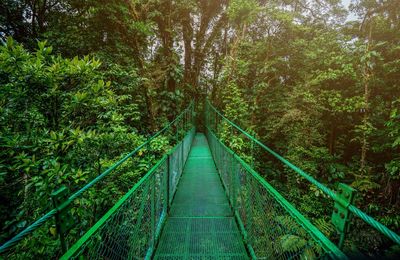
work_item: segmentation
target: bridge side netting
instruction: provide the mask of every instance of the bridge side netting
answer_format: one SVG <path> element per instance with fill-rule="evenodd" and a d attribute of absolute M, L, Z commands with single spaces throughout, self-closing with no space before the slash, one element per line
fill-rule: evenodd
<path fill-rule="evenodd" d="M 120 200 L 61 258 L 64 259 L 80 259 L 83 257 L 89 259 L 134 259 L 150 257 L 152 254 L 160 234 L 162 226 L 165 221 L 170 201 L 173 196 L 181 176 L 184 164 L 188 156 L 191 144 L 196 130 L 193 127 L 186 135 L 182 141 L 178 144 L 166 155 Z"/>
<path fill-rule="evenodd" d="M 208 129 L 207 136 L 213 156 L 231 205 L 245 241 L 249 250 L 253 257 L 264 259 L 312 259 L 330 257 L 345 257 L 337 247 L 332 243 L 315 227 L 306 219 L 269 184 L 260 176 L 246 163 L 227 147 Z"/>
<path fill-rule="evenodd" d="M 169 161 L 169 194 L 172 194 L 169 197 L 169 204 L 173 203 L 172 202 L 173 196 L 176 191 L 178 182 L 180 179 L 185 163 L 190 151 L 191 146 L 195 133 L 193 128 L 190 133 L 185 136 L 182 142 L 175 146 L 175 148 L 170 152 Z"/>

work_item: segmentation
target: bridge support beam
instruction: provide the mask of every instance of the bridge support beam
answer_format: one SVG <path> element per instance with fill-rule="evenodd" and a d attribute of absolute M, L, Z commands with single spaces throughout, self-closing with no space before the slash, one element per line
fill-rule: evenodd
<path fill-rule="evenodd" d="M 75 222 L 70 212 L 70 209 L 72 205 L 69 199 L 69 190 L 66 186 L 62 186 L 61 188 L 55 191 L 51 194 L 53 205 L 57 212 L 55 216 L 56 228 L 58 234 L 60 238 L 61 246 L 63 254 L 66 252 L 68 248 L 67 243 L 65 239 L 68 233 L 74 226 Z"/>
<path fill-rule="evenodd" d="M 344 242 L 346 233 L 348 232 L 350 227 L 351 213 L 348 208 L 354 201 L 355 193 L 355 189 L 343 183 L 339 183 L 338 187 L 337 198 L 334 204 L 334 208 L 332 216 L 332 222 L 336 229 L 340 235 L 340 239 L 338 245 L 339 249 L 342 249 Z"/>

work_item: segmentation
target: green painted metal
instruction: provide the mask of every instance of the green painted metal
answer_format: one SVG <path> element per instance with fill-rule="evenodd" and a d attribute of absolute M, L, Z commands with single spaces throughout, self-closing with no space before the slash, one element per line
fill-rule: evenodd
<path fill-rule="evenodd" d="M 54 208 L 57 210 L 56 216 L 56 225 L 57 233 L 59 234 L 62 250 L 64 253 L 67 251 L 66 236 L 67 234 L 72 228 L 75 224 L 75 222 L 70 211 L 71 205 L 70 203 L 65 203 L 69 196 L 69 190 L 66 186 L 62 186 L 61 188 L 51 194 L 52 199 Z"/>
<path fill-rule="evenodd" d="M 251 253 L 253 258 L 272 259 L 290 259 L 294 258 L 307 259 L 323 258 L 346 259 L 345 255 L 327 238 L 300 213 L 279 193 L 266 181 L 258 174 L 245 162 L 226 146 L 208 128 L 207 135 L 213 156 L 226 191 L 231 201 L 235 202 L 234 212 L 248 249 Z"/>
<path fill-rule="evenodd" d="M 197 134 L 187 160 L 183 159 L 178 154 L 187 154 L 190 150 L 179 144 L 159 163 L 84 236 L 62 258 L 74 258 L 81 256 L 92 258 L 150 258 L 154 255 L 156 259 L 175 258 L 182 259 L 205 258 L 218 259 L 222 258 L 247 259 L 249 254 L 251 258 L 317 258 L 324 257 L 345 259 L 346 256 L 246 163 L 218 140 L 212 132 L 208 130 L 207 135 L 212 153 L 204 135 Z M 168 196 L 161 199 L 161 194 L 171 194 Z M 157 169 L 164 169 L 157 176 Z M 140 186 L 145 188 L 139 195 Z M 213 161 L 218 165 L 218 172 Z M 156 205 L 159 200 L 161 208 Z M 244 242 L 248 248 L 246 253 Z"/>
<path fill-rule="evenodd" d="M 341 183 L 338 194 L 329 189 L 273 151 L 225 117 L 207 101 L 206 106 L 206 137 L 202 134 L 195 134 L 194 121 L 194 107 L 193 103 L 180 115 L 166 127 L 74 194 L 70 196 L 65 188 L 53 194 L 55 209 L 46 214 L 18 236 L 1 247 L 0 253 L 11 246 L 55 215 L 59 232 L 65 234 L 71 226 L 61 220 L 68 217 L 71 202 L 127 160 L 146 147 L 146 156 L 150 156 L 150 142 L 162 133 L 168 133 L 178 143 L 155 166 L 148 165 L 149 172 L 137 183 L 87 232 L 63 255 L 62 259 L 78 258 L 125 259 L 153 258 L 160 259 L 245 259 L 250 258 L 308 259 L 323 258 L 346 259 L 346 255 L 339 249 L 344 240 L 351 212 L 382 232 L 396 242 L 400 241 L 399 236 L 352 205 L 354 190 Z M 260 147 L 270 153 L 287 166 L 316 186 L 335 200 L 335 210 L 332 216 L 333 222 L 342 236 L 338 247 L 326 237 L 273 187 L 254 170 L 254 157 L 248 163 L 237 155 L 218 138 L 219 130 L 230 128 L 231 135 L 239 133 L 245 136 L 251 143 L 249 154 L 253 155 L 255 149 Z"/>
<path fill-rule="evenodd" d="M 218 129 L 225 125 L 228 127 L 230 127 L 241 134 L 246 138 L 245 142 L 249 142 L 253 143 L 263 150 L 267 152 L 283 163 L 286 166 L 315 186 L 335 201 L 340 200 L 335 192 L 319 182 L 314 178 L 293 164 L 267 146 L 262 143 L 253 136 L 248 133 L 236 124 L 227 118 L 211 104 L 209 100 L 206 100 L 205 108 L 206 116 L 206 124 L 209 129 L 214 132 L 218 134 Z M 364 221 L 369 225 L 390 239 L 397 244 L 400 245 L 400 236 L 352 204 L 351 204 L 346 208 L 352 213 Z"/>
<path fill-rule="evenodd" d="M 166 155 L 126 194 L 76 243 L 67 252 L 61 259 L 79 259 L 82 257 L 90 259 L 124 259 L 151 258 L 168 213 L 168 192 L 172 197 L 177 187 L 170 187 L 167 183 L 173 186 L 178 185 L 179 179 L 174 182 L 168 182 L 168 178 L 172 178 L 175 174 L 179 177 L 183 169 L 178 162 L 186 161 L 195 132 L 195 128 L 192 128 L 186 135 L 180 143 L 175 146 L 173 150 Z M 171 168 L 171 165 L 177 165 L 177 168 Z M 171 173 L 171 169 L 178 171 L 175 173 Z"/>
<path fill-rule="evenodd" d="M 139 152 L 143 151 L 146 147 L 149 148 L 151 143 L 158 137 L 162 135 L 174 137 L 178 140 L 182 139 L 185 135 L 187 131 L 193 127 L 194 119 L 194 104 L 192 101 L 189 106 L 184 110 L 172 121 L 159 131 L 150 137 L 142 144 L 137 147 L 112 166 L 99 175 L 80 189 L 67 198 L 62 204 L 66 207 L 71 204 L 76 199 L 80 197 L 88 190 L 112 173 L 118 170 L 121 165 L 126 163 L 129 159 L 133 159 Z M 0 246 L 0 254 L 4 253 L 26 238 L 41 227 L 55 216 L 60 211 L 56 208 L 49 211 L 14 237 Z M 174 127 L 180 124 L 180 127 Z M 62 245 L 66 243 L 61 241 Z"/>
<path fill-rule="evenodd" d="M 350 221 L 351 215 L 348 209 L 348 206 L 353 203 L 355 195 L 355 189 L 343 183 L 339 183 L 338 192 L 338 200 L 335 201 L 334 208 L 332 216 L 332 222 L 340 235 L 339 248 L 342 248 L 344 241 L 346 233 L 349 229 L 350 225 Z"/>
<path fill-rule="evenodd" d="M 217 172 L 205 135 L 197 133 L 195 138 L 188 159 L 185 164 L 182 176 L 175 196 L 172 203 L 170 213 L 167 220 L 154 256 L 155 259 L 248 259 L 247 253 L 240 233 L 235 220 L 234 215 Z"/>

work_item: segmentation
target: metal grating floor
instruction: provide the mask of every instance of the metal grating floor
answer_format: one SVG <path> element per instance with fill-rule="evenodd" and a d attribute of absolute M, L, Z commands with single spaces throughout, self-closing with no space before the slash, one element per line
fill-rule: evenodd
<path fill-rule="evenodd" d="M 171 207 L 170 213 L 161 236 L 158 246 L 155 253 L 155 259 L 248 259 L 246 251 L 240 234 L 235 221 L 221 182 L 218 175 L 205 135 L 197 133 L 195 138 Z"/>

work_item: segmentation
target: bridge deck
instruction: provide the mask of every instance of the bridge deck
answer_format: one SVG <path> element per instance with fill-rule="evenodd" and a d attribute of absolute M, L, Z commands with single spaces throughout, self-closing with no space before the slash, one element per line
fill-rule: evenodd
<path fill-rule="evenodd" d="M 171 206 L 171 210 L 155 253 L 155 259 L 248 259 L 245 248 L 219 177 L 206 139 L 204 135 L 197 133 L 195 138 L 178 187 L 175 197 Z"/>

